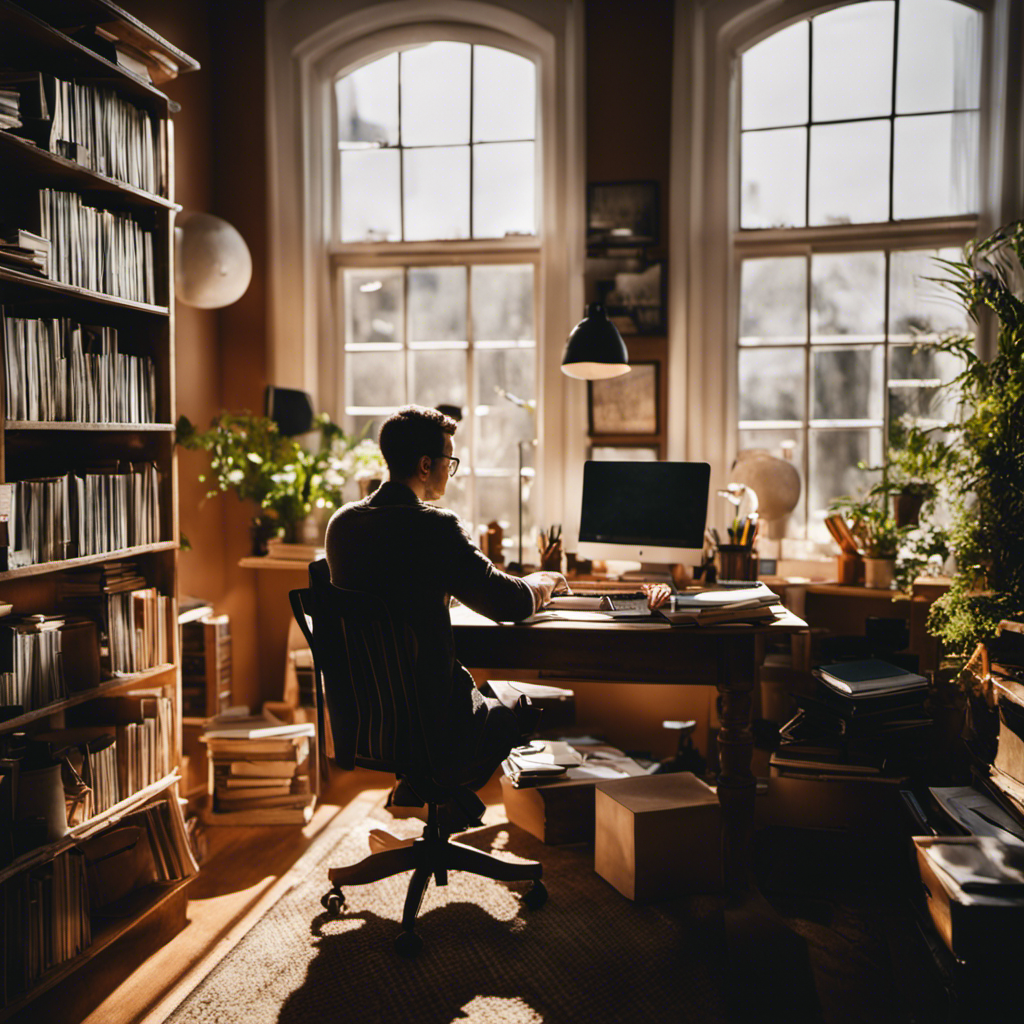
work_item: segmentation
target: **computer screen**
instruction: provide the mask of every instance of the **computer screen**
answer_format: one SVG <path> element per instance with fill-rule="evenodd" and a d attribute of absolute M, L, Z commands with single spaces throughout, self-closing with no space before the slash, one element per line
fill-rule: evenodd
<path fill-rule="evenodd" d="M 642 562 L 692 562 L 703 547 L 710 481 L 710 466 L 706 463 L 676 462 L 633 462 L 589 461 L 585 463 L 579 538 L 581 557 L 636 559 Z"/>

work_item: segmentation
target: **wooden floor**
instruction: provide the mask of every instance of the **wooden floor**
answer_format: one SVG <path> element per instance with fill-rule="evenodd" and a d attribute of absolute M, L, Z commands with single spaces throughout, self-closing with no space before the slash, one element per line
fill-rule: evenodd
<path fill-rule="evenodd" d="M 279 897 L 300 879 L 292 868 L 322 830 L 340 818 L 358 822 L 389 788 L 393 779 L 380 773 L 358 770 L 350 772 L 336 771 L 310 824 L 302 829 L 290 827 L 208 827 L 209 853 L 189 891 L 188 926 L 153 955 L 86 1017 L 83 1024 L 159 1024 Z"/>

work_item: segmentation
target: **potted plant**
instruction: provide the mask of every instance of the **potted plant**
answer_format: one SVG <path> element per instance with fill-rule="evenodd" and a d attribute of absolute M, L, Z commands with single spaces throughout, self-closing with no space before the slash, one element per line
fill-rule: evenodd
<path fill-rule="evenodd" d="M 894 520 L 898 526 L 918 525 L 923 510 L 927 513 L 938 495 L 939 487 L 956 470 L 957 454 L 954 446 L 932 436 L 938 428 L 926 429 L 905 419 L 896 419 L 890 423 L 888 452 L 883 480 L 877 487 L 892 496 Z"/>
<path fill-rule="evenodd" d="M 978 643 L 995 635 L 1000 620 L 1018 618 L 1024 613 L 1024 297 L 1024 222 L 1015 222 L 965 247 L 963 262 L 941 261 L 949 274 L 939 282 L 956 294 L 975 323 L 988 313 L 996 330 L 994 352 L 988 360 L 975 352 L 973 335 L 944 338 L 937 347 L 960 356 L 965 367 L 953 383 L 958 388 L 961 416 L 959 448 L 960 470 L 957 474 L 952 539 L 957 566 L 949 591 L 932 605 L 928 624 L 952 655 L 968 656 Z"/>
<path fill-rule="evenodd" d="M 895 579 L 895 567 L 901 541 L 907 531 L 905 527 L 899 527 L 889 513 L 884 494 L 870 492 L 863 499 L 856 499 L 846 496 L 836 499 L 829 508 L 829 512 L 842 514 L 864 558 L 865 586 L 880 589 L 891 589 Z"/>
<path fill-rule="evenodd" d="M 232 490 L 240 500 L 252 502 L 256 506 L 251 525 L 253 554 L 265 554 L 267 541 L 276 535 L 290 541 L 298 540 L 301 525 L 314 513 L 332 510 L 343 502 L 342 491 L 355 466 L 347 458 L 362 438 L 349 436 L 325 415 L 316 417 L 320 443 L 312 449 L 304 448 L 296 439 L 282 436 L 274 420 L 245 411 L 236 413 L 223 411 L 213 418 L 208 429 L 200 432 L 184 415 L 177 423 L 177 440 L 184 448 L 209 452 L 210 471 L 200 475 L 200 481 L 210 482 L 207 498 Z"/>

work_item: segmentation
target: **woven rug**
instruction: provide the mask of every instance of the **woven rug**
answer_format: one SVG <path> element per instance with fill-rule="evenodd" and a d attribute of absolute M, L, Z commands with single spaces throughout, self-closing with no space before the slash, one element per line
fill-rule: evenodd
<path fill-rule="evenodd" d="M 393 950 L 410 873 L 347 890 L 345 915 L 330 919 L 321 908 L 328 866 L 354 862 L 367 854 L 369 829 L 383 826 L 397 835 L 417 835 L 423 826 L 415 820 L 395 821 L 379 806 L 367 821 L 326 833 L 304 859 L 311 863 L 304 881 L 281 898 L 197 987 L 169 1019 L 177 1024 L 294 1024 L 327 1021 L 391 1024 L 564 1024 L 604 1024 L 725 1020 L 720 902 L 706 897 L 657 906 L 635 906 L 593 872 L 590 849 L 547 847 L 516 827 L 500 821 L 469 834 L 464 841 L 507 857 L 541 860 L 550 899 L 542 909 L 530 912 L 519 900 L 529 883 L 510 885 L 452 871 L 448 887 L 428 887 L 416 928 L 425 946 L 415 961 L 402 960 Z M 488 813 L 501 818 L 500 807 Z"/>

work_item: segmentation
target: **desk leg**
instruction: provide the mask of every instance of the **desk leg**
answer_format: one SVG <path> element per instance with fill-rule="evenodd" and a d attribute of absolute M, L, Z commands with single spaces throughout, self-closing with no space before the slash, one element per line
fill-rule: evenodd
<path fill-rule="evenodd" d="M 756 658 L 753 638 L 730 637 L 719 645 L 717 681 L 720 728 L 718 739 L 720 767 L 718 791 L 722 812 L 723 871 L 726 888 L 734 891 L 747 889 L 750 884 L 750 852 L 755 805 L 756 781 L 751 769 L 753 746 L 751 721 L 752 693 L 756 676 Z"/>

